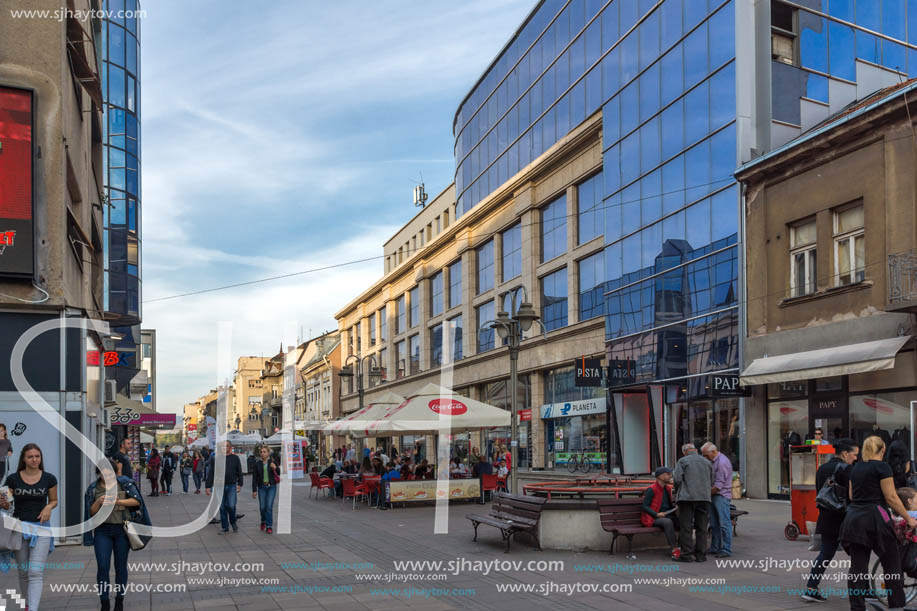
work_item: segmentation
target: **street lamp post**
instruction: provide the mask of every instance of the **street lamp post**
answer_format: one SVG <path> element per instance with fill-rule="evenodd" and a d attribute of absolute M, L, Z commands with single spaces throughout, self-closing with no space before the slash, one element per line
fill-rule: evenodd
<path fill-rule="evenodd" d="M 370 354 L 361 358 L 356 355 L 351 355 L 346 359 L 343 367 L 338 375 L 342 378 L 348 379 L 353 377 L 354 373 L 348 369 L 349 365 L 353 362 L 358 363 L 356 378 L 359 403 L 359 409 L 363 410 L 365 390 L 363 383 L 363 375 L 364 361 L 369 360 L 370 364 L 369 376 L 372 378 L 381 377 L 382 373 L 381 369 L 378 365 L 374 355 Z"/>
<path fill-rule="evenodd" d="M 518 493 L 518 472 L 519 458 L 518 443 L 517 368 L 518 354 L 522 338 L 522 333 L 529 330 L 534 322 L 541 324 L 545 337 L 547 332 L 544 326 L 529 300 L 524 286 L 519 286 L 523 294 L 523 301 L 516 308 L 516 299 L 519 293 L 518 289 L 514 291 L 511 305 L 512 315 L 503 310 L 499 311 L 496 320 L 484 322 L 480 328 L 496 328 L 497 332 L 501 339 L 507 341 L 510 359 L 511 424 L 511 438 L 510 443 L 513 460 L 513 464 L 510 473 L 510 489 L 513 494 Z"/>

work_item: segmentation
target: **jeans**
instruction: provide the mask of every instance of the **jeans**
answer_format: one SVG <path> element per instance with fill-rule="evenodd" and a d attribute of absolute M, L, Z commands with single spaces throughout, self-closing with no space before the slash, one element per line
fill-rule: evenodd
<path fill-rule="evenodd" d="M 710 503 L 706 501 L 679 501 L 678 506 L 678 515 L 680 523 L 680 548 L 683 556 L 692 555 L 699 557 L 705 557 L 707 538 L 708 515 Z"/>
<path fill-rule="evenodd" d="M 677 547 L 677 540 L 675 531 L 676 529 L 676 522 L 671 518 L 665 517 L 663 518 L 654 518 L 652 526 L 664 529 L 663 530 L 669 546 L 673 548 Z"/>
<path fill-rule="evenodd" d="M 97 565 L 97 582 L 99 586 L 100 599 L 104 601 L 109 600 L 110 580 L 110 566 L 112 554 L 114 551 L 115 565 L 115 579 L 116 583 L 115 596 L 119 599 L 124 597 L 128 575 L 128 555 L 130 551 L 130 544 L 122 525 L 106 523 L 98 526 L 94 533 L 94 548 Z"/>
<path fill-rule="evenodd" d="M 258 495 L 261 523 L 268 528 L 272 528 L 273 522 L 273 508 L 276 496 L 277 488 L 276 484 L 271 486 L 258 486 Z"/>
<path fill-rule="evenodd" d="M 202 475 L 204 475 L 200 472 L 195 472 L 191 475 L 193 475 L 193 479 L 196 491 L 199 491 L 201 486 L 202 480 Z"/>
<path fill-rule="evenodd" d="M 730 499 L 716 493 L 712 498 L 710 517 L 712 541 L 711 542 L 711 553 L 718 553 L 731 554 L 731 542 L 732 536 L 730 510 Z"/>
<path fill-rule="evenodd" d="M 849 606 L 852 611 L 865 611 L 865 593 L 869 588 L 869 579 L 863 576 L 868 572 L 871 549 L 859 544 L 848 542 L 848 550 L 851 560 L 848 577 Z M 883 571 L 886 575 L 884 588 L 892 591 L 888 595 L 888 608 L 900 608 L 905 606 L 905 598 L 898 545 L 894 545 L 879 557 Z"/>
<path fill-rule="evenodd" d="M 838 548 L 838 543 L 835 532 L 835 537 L 830 537 L 822 536 L 820 552 L 816 558 L 807 581 L 807 589 L 817 589 L 821 579 L 828 565 L 834 557 Z"/>
<path fill-rule="evenodd" d="M 29 542 L 24 540 L 21 549 L 15 552 L 15 557 L 18 567 L 20 590 L 20 594 L 26 598 L 26 603 L 31 611 L 38 611 L 43 585 L 43 571 L 49 553 L 51 542 L 51 536 L 39 536 L 35 547 L 29 547 Z"/>
<path fill-rule="evenodd" d="M 190 475 L 183 472 L 182 474 L 181 472 L 181 478 L 183 490 L 184 493 L 187 493 L 189 488 L 189 479 Z"/>
<path fill-rule="evenodd" d="M 221 528 L 225 531 L 229 530 L 230 524 L 235 529 L 236 523 L 237 487 L 233 484 L 223 486 L 223 497 L 220 509 Z"/>
<path fill-rule="evenodd" d="M 163 493 L 172 493 L 172 482 L 174 473 L 170 471 L 169 473 L 164 472 L 161 477 L 161 485 Z"/>

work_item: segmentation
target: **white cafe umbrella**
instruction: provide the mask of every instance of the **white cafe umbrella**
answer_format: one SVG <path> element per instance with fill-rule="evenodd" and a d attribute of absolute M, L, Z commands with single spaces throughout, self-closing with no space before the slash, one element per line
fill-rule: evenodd
<path fill-rule="evenodd" d="M 366 405 L 362 409 L 334 422 L 328 423 L 322 429 L 325 434 L 344 434 L 349 433 L 359 435 L 359 430 L 364 430 L 372 423 L 379 419 L 389 410 L 396 407 L 404 402 L 404 398 L 394 393 L 389 391 Z"/>
<path fill-rule="evenodd" d="M 263 443 L 269 445 L 281 445 L 283 438 L 284 434 L 287 434 L 292 441 L 293 437 L 292 433 L 289 430 L 283 429 L 279 431 L 268 437 L 263 440 Z"/>
<path fill-rule="evenodd" d="M 456 433 L 486 428 L 510 426 L 511 416 L 509 411 L 472 399 L 456 394 L 447 389 L 431 383 L 409 396 L 399 405 L 388 409 L 356 435 L 374 437 L 394 435 L 432 433 L 440 430 L 450 433 Z"/>
<path fill-rule="evenodd" d="M 194 449 L 201 448 L 209 447 L 209 440 L 205 437 L 201 437 L 196 440 L 189 445 L 189 447 Z"/>

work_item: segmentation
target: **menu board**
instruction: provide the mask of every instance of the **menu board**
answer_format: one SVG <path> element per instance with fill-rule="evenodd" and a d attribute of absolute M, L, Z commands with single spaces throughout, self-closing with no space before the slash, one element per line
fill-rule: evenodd
<path fill-rule="evenodd" d="M 447 490 L 439 492 L 437 480 L 422 480 L 404 481 L 394 480 L 388 483 L 386 490 L 386 502 L 390 503 L 424 501 L 432 501 L 438 498 L 457 499 L 476 499 L 481 497 L 480 479 L 457 479 L 449 480 Z"/>
<path fill-rule="evenodd" d="M 132 465 L 133 477 L 136 483 L 140 483 L 140 454 L 141 450 L 140 435 L 140 428 L 135 426 L 129 426 L 127 429 L 127 434 L 130 440 L 129 459 Z"/>

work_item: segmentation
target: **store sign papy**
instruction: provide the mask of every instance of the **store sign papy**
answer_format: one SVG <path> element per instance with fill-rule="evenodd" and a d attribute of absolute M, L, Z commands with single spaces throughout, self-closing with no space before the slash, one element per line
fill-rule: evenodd
<path fill-rule="evenodd" d="M 391 481 L 386 492 L 386 502 L 394 502 L 431 501 L 438 498 L 457 499 L 479 498 L 481 494 L 480 479 L 458 479 L 449 480 L 447 490 L 439 494 L 437 480 Z"/>

